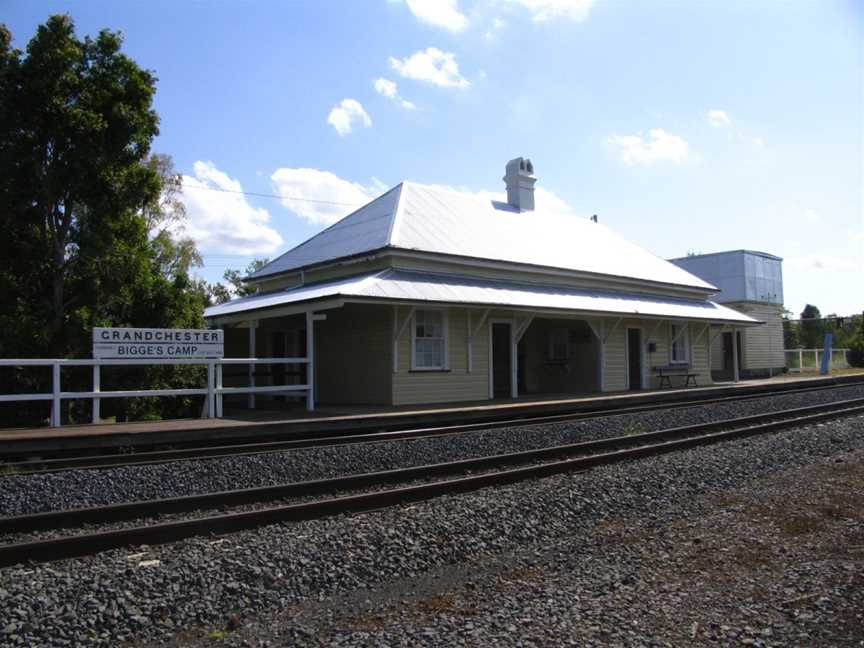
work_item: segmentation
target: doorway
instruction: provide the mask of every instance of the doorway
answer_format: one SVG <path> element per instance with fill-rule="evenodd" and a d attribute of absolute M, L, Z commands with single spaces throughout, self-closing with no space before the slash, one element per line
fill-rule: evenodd
<path fill-rule="evenodd" d="M 641 390 L 643 386 L 642 383 L 642 356 L 641 329 L 635 328 L 627 328 L 627 335 L 628 380 L 628 386 L 629 390 Z"/>
<path fill-rule="evenodd" d="M 733 359 L 733 332 L 722 332 L 722 378 L 728 380 L 732 380 L 734 372 Z M 739 374 L 743 366 L 742 341 L 740 330 L 734 333 L 737 337 L 737 350 Z"/>
<path fill-rule="evenodd" d="M 507 322 L 491 322 L 491 370 L 492 394 L 494 398 L 509 398 L 512 394 L 512 369 L 511 365 L 512 343 L 511 324 Z"/>

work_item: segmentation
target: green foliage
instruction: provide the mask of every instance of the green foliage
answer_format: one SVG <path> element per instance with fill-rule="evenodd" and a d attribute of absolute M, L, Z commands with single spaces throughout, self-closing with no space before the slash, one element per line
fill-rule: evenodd
<path fill-rule="evenodd" d="M 209 285 L 209 291 L 210 297 L 214 303 L 224 303 L 234 298 L 246 296 L 254 293 L 255 291 L 251 286 L 243 281 L 244 277 L 248 276 L 265 266 L 270 261 L 267 259 L 255 259 L 246 267 L 245 271 L 233 269 L 227 269 L 223 274 L 223 278 L 228 285 L 219 283 Z"/>
<path fill-rule="evenodd" d="M 807 304 L 801 313 L 800 332 L 800 344 L 805 348 L 822 348 L 825 330 L 819 309 L 815 306 Z"/>
<path fill-rule="evenodd" d="M 859 333 L 854 339 L 849 342 L 848 347 L 850 349 L 848 357 L 849 364 L 855 367 L 864 367 L 864 333 Z"/>
<path fill-rule="evenodd" d="M 203 327 L 202 311 L 208 300 L 207 284 L 189 278 L 189 270 L 202 262 L 193 242 L 183 236 L 182 222 L 185 216 L 179 196 L 180 180 L 168 155 L 150 155 L 151 142 L 158 132 L 158 117 L 152 106 L 156 78 L 121 52 L 121 35 L 103 29 L 95 38 L 78 39 L 69 16 L 54 16 L 40 26 L 24 52 L 12 48 L 9 30 L 0 26 L 0 214 L 3 236 L 0 240 L 0 357 L 90 357 L 90 330 L 96 326 Z M 166 384 L 201 385 L 199 367 L 129 367 L 108 372 L 102 388 Z M 148 418 L 193 411 L 197 403 L 179 399 L 103 400 L 105 416 Z M 0 391 L 48 391 L 47 376 L 34 370 L 13 370 L 0 373 Z M 44 416 L 41 403 L 29 409 L 18 404 L 0 414 L 5 423 L 30 422 Z M 72 372 L 63 375 L 64 390 L 89 389 L 89 374 Z M 64 414 L 70 420 L 87 420 L 89 404 L 72 403 Z"/>
<path fill-rule="evenodd" d="M 790 311 L 784 310 L 782 322 L 783 324 L 784 349 L 796 349 L 801 347 L 800 332 L 800 327 L 799 322 L 789 319 Z"/>

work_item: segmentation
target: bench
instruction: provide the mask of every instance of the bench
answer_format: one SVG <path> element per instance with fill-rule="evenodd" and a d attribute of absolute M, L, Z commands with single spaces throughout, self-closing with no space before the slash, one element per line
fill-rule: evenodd
<path fill-rule="evenodd" d="M 665 385 L 672 389 L 671 377 L 676 376 L 686 377 L 684 384 L 685 388 L 691 386 L 691 380 L 694 387 L 698 386 L 696 380 L 697 374 L 692 372 L 688 364 L 674 364 L 652 367 L 660 379 L 660 386 L 661 390 Z"/>

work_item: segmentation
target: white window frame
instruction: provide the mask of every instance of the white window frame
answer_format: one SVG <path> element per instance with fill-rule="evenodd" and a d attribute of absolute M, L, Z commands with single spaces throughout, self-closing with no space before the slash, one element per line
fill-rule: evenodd
<path fill-rule="evenodd" d="M 424 371 L 446 371 L 450 369 L 449 356 L 449 313 L 447 309 L 437 308 L 417 308 L 412 315 L 411 328 L 411 353 L 410 370 L 419 372 Z M 443 349 L 443 364 L 436 367 L 418 366 L 416 362 L 416 344 L 417 340 L 416 333 L 417 312 L 436 312 L 441 313 L 442 317 Z"/>
<path fill-rule="evenodd" d="M 565 327 L 557 327 L 549 330 L 547 352 L 547 361 L 552 362 L 564 362 L 569 361 L 571 353 L 570 342 L 570 329 Z M 563 333 L 563 344 L 565 349 L 564 356 L 556 356 L 554 353 L 555 345 L 561 341 L 555 339 L 557 335 Z"/>
<path fill-rule="evenodd" d="M 669 344 L 669 360 L 670 364 L 677 364 L 686 365 L 690 363 L 690 351 L 689 328 L 689 324 L 685 322 L 680 324 L 670 323 Z M 675 359 L 674 348 L 676 331 L 676 327 L 683 327 L 684 331 L 679 339 L 678 344 L 682 346 L 682 351 L 683 359 Z"/>

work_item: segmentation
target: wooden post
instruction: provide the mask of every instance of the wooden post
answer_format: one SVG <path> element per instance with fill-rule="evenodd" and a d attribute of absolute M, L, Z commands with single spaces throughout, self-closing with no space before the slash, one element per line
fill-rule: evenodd
<path fill-rule="evenodd" d="M 60 396 L 61 386 L 60 363 L 55 361 L 52 365 L 52 398 L 51 425 L 54 427 L 61 427 L 61 401 Z"/>
<path fill-rule="evenodd" d="M 256 331 L 258 324 L 258 320 L 249 320 L 249 348 L 248 357 L 253 358 L 257 357 L 256 352 Z M 256 365 L 250 364 L 248 367 L 248 376 L 249 386 L 254 387 L 256 382 L 255 379 L 255 373 Z M 248 394 L 248 405 L 249 409 L 254 409 L 256 405 L 256 400 L 254 392 L 253 393 Z"/>
<path fill-rule="evenodd" d="M 315 381 L 314 370 L 314 317 L 312 311 L 306 311 L 306 321 L 307 371 L 307 411 L 314 411 L 315 407 L 314 388 Z"/>
<path fill-rule="evenodd" d="M 209 361 L 207 364 L 207 418 L 215 418 L 215 397 L 214 399 L 215 391 L 214 385 L 215 375 L 215 365 L 214 361 Z"/>
<path fill-rule="evenodd" d="M 732 343 L 733 365 L 733 382 L 738 383 L 739 381 L 739 374 L 738 351 L 738 339 L 737 332 L 733 326 L 732 329 Z"/>
<path fill-rule="evenodd" d="M 223 395 L 221 391 L 223 386 L 223 366 L 221 362 L 217 362 L 216 367 L 216 390 L 215 394 L 216 402 L 216 417 L 221 418 L 223 417 Z"/>
<path fill-rule="evenodd" d="M 93 366 L 92 371 L 93 391 L 97 393 L 101 391 L 101 369 L 97 359 Z M 92 414 L 91 419 L 92 423 L 99 423 L 101 416 L 101 400 L 98 396 L 94 396 L 92 400 Z"/>
<path fill-rule="evenodd" d="M 393 373 L 398 373 L 399 358 L 398 354 L 399 328 L 398 313 L 399 309 L 398 305 L 393 305 L 393 324 L 392 329 L 393 345 L 392 349 L 393 365 Z"/>
<path fill-rule="evenodd" d="M 512 322 L 510 327 L 511 335 L 511 397 L 515 399 L 518 397 L 518 342 L 515 329 L 515 321 Z"/>

